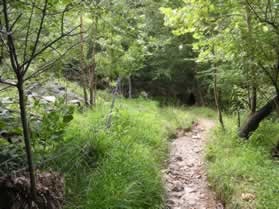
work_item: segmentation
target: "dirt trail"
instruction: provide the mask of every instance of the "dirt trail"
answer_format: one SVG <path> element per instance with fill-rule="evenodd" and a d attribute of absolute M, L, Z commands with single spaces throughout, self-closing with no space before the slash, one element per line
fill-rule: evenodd
<path fill-rule="evenodd" d="M 166 188 L 167 192 L 167 209 L 223 209 L 223 206 L 216 199 L 214 192 L 209 189 L 204 161 L 204 154 L 203 150 L 206 143 L 209 130 L 214 127 L 214 122 L 207 119 L 201 119 L 198 123 L 193 126 L 192 130 L 178 130 L 177 137 L 171 144 L 171 150 L 168 168 L 164 171 L 165 175 Z"/>

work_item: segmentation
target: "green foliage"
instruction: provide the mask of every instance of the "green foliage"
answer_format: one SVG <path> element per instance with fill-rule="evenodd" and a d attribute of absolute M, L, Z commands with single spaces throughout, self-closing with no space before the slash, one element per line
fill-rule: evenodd
<path fill-rule="evenodd" d="M 62 99 L 56 102 L 52 106 L 51 110 L 42 113 L 42 117 L 43 118 L 39 119 L 35 117 L 31 118 L 31 126 L 32 132 L 33 146 L 37 153 L 41 155 L 45 152 L 50 152 L 62 143 L 63 143 L 63 138 L 65 130 L 68 125 L 73 119 L 74 110 L 74 106 L 64 104 L 64 100 Z M 33 107 L 34 109 L 39 108 L 40 110 L 44 109 L 48 109 L 43 105 L 38 103 Z"/>
<path fill-rule="evenodd" d="M 196 62 L 201 63 L 206 63 L 213 67 L 200 70 L 203 76 L 208 76 L 203 78 L 210 83 L 214 74 L 214 70 L 217 69 L 217 86 L 222 90 L 225 103 L 227 103 L 230 109 L 232 103 L 240 108 L 246 107 L 250 97 L 249 93 L 242 93 L 248 91 L 252 87 L 265 94 L 274 94 L 278 84 L 278 77 L 276 76 L 278 59 L 278 35 L 277 18 L 274 18 L 279 11 L 276 1 L 255 1 L 251 0 L 243 1 L 218 1 L 190 0 L 184 0 L 184 4 L 177 8 L 161 8 L 161 12 L 165 15 L 165 25 L 172 29 L 174 35 L 179 36 L 191 35 L 195 40 L 192 45 L 194 50 L 197 54 Z M 275 88 L 271 92 L 267 86 Z M 241 99 L 238 96 L 240 91 L 242 95 Z M 261 8 L 267 8 L 264 12 Z M 234 86 L 233 91 L 231 86 Z"/>
<path fill-rule="evenodd" d="M 1 149 L 0 156 L 0 176 L 2 176 L 13 173 L 13 172 L 23 168 L 26 164 L 24 157 L 23 147 L 16 144 L 9 144 L 8 142 L 2 141 L 0 138 L 0 151 Z"/>
<path fill-rule="evenodd" d="M 237 130 L 234 118 L 226 119 L 227 128 L 226 133 L 219 129 L 215 130 L 208 146 L 207 151 L 208 167 L 209 181 L 221 199 L 224 200 L 228 209 L 233 208 L 260 208 L 277 209 L 278 207 L 279 195 L 278 190 L 279 180 L 278 175 L 279 169 L 277 160 L 271 158 L 271 150 L 277 141 L 279 136 L 278 134 L 279 126 L 271 121 L 265 121 L 260 127 L 252 136 L 250 141 L 243 141 L 237 137 Z M 256 195 L 255 200 L 246 201 L 242 199 L 241 195 L 249 193 Z"/>
<path fill-rule="evenodd" d="M 117 76 L 125 77 L 130 76 L 135 80 L 145 81 L 138 86 L 152 92 L 152 96 L 163 95 L 166 103 L 179 99 L 186 104 L 188 94 L 193 93 L 202 99 L 205 94 L 212 95 L 214 71 L 218 77 L 217 86 L 225 97 L 221 101 L 230 112 L 249 108 L 250 90 L 253 86 L 263 95 L 272 96 L 278 84 L 278 20 L 279 7 L 275 0 L 220 1 L 196 0 L 129 1 L 125 0 L 103 1 L 58 1 L 50 0 L 37 49 L 42 49 L 53 40 L 66 32 L 79 25 L 78 15 L 84 15 L 84 48 L 85 54 L 84 66 L 96 67 L 97 77 L 106 80 L 109 84 Z M 112 125 L 109 130 L 105 127 L 110 108 L 109 95 L 104 91 L 98 94 L 98 105 L 92 110 L 82 113 L 74 113 L 74 108 L 59 102 L 53 106 L 39 104 L 39 100 L 27 108 L 32 114 L 30 123 L 35 162 L 41 162 L 43 169 L 54 169 L 66 175 L 66 208 L 113 209 L 164 209 L 163 192 L 160 174 L 160 170 L 166 156 L 167 148 L 167 138 L 174 135 L 177 128 L 190 128 L 198 115 L 214 118 L 216 113 L 206 108 L 177 108 L 170 106 L 160 108 L 157 103 L 142 98 L 130 101 L 120 98 L 112 114 Z M 221 197 L 227 202 L 229 208 L 264 208 L 275 209 L 278 202 L 278 165 L 270 157 L 270 150 L 277 138 L 278 124 L 266 120 L 248 142 L 240 141 L 236 135 L 237 131 L 231 119 L 227 119 L 227 133 L 217 129 L 208 148 L 209 178 Z M 23 63 L 21 70 L 30 64 L 28 60 L 35 53 L 34 46 L 42 13 L 43 1 L 33 1 L 34 5 L 21 1 L 8 1 L 10 22 L 14 24 L 13 37 L 19 63 Z M 55 69 L 55 76 L 65 68 L 78 72 L 80 65 L 80 34 L 73 30 L 74 35 L 67 36 L 67 40 L 61 40 L 33 60 L 29 71 L 25 73 L 26 85 L 32 84 L 34 77 L 40 73 L 39 82 L 49 76 L 41 75 L 45 70 Z M 24 163 L 22 143 L 12 145 L 0 138 L 0 155 L 1 175 L 22 167 Z M 4 45 L 10 42 L 3 40 L 0 46 L 1 79 L 14 82 L 16 77 L 10 69 L 8 64 L 9 54 Z M 18 124 L 18 119 L 0 119 L 0 129 L 5 129 L 18 135 L 22 131 Z M 256 199 L 250 202 L 241 201 L 241 193 L 256 193 Z M 69 83 L 69 89 L 81 95 L 83 90 L 77 84 Z M 15 95 L 16 88 L 0 93 L 1 97 Z M 1 36 L 7 37 L 0 22 Z M 18 109 L 17 104 L 12 104 L 7 108 Z M 262 98 L 258 104 L 263 104 L 267 98 Z M 3 24 L 4 18 L 1 14 L 0 20 Z M 6 84 L 1 84 L 0 89 L 5 88 Z M 18 13 L 22 16 L 16 20 Z M 204 100 L 212 101 L 210 97 Z M 266 8 L 265 12 L 260 8 Z"/>

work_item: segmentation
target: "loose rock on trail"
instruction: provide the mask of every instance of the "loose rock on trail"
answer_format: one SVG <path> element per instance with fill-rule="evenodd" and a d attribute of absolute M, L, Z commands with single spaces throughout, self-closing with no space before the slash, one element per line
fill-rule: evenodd
<path fill-rule="evenodd" d="M 214 122 L 206 119 L 201 119 L 198 123 L 193 125 L 192 130 L 182 130 L 178 131 L 177 138 L 171 143 L 170 152 L 170 157 L 168 167 L 164 172 L 164 176 L 167 193 L 167 209 L 223 209 L 222 204 L 217 201 L 215 193 L 211 191 L 208 185 L 205 163 L 204 162 L 204 155 L 203 151 L 206 143 L 209 130 L 214 127 Z"/>

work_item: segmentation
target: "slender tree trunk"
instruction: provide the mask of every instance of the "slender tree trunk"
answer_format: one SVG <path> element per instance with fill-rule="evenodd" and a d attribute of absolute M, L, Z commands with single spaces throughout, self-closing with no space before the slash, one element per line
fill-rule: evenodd
<path fill-rule="evenodd" d="M 95 73 L 94 82 L 95 80 L 94 85 L 94 103 L 96 106 L 97 102 L 97 82 L 98 84 L 97 70 L 96 65 L 95 67 Z"/>
<path fill-rule="evenodd" d="M 90 105 L 95 105 L 96 101 L 96 91 L 95 93 L 96 87 L 95 89 L 96 85 L 96 44 L 97 40 L 98 22 L 98 18 L 99 17 L 95 16 L 94 30 L 95 30 L 93 34 L 93 41 L 92 58 L 92 65 L 90 67 L 89 72 L 90 70 L 89 74 L 90 98 Z"/>
<path fill-rule="evenodd" d="M 214 92 L 215 102 L 218 113 L 218 117 L 220 124 L 223 130 L 224 128 L 225 130 L 224 121 L 223 123 L 223 118 L 220 106 L 220 100 L 219 102 L 220 97 L 220 94 L 217 87 L 217 69 L 218 68 L 214 67 Z"/>
<path fill-rule="evenodd" d="M 113 93 L 112 97 L 113 95 L 110 111 L 109 116 L 107 120 L 107 123 L 106 128 L 109 129 L 111 127 L 112 115 L 116 100 L 116 98 L 119 92 L 119 89 L 121 85 L 121 79 L 122 78 L 118 77 L 115 89 L 114 88 L 112 95 Z"/>
<path fill-rule="evenodd" d="M 94 102 L 95 98 L 94 100 L 95 96 L 95 65 L 94 62 L 91 66 L 90 64 L 89 71 L 89 87 L 90 99 L 89 101 L 91 106 L 95 105 L 95 100 Z"/>
<path fill-rule="evenodd" d="M 256 112 L 257 104 L 257 90 L 255 82 L 256 78 L 255 72 L 255 68 L 254 64 L 248 64 L 248 73 L 251 69 L 252 78 L 252 82 L 251 86 L 252 90 L 251 94 L 250 103 L 251 114 L 253 114 Z M 248 34 L 249 39 L 252 41 L 252 32 L 253 34 L 252 25 L 252 17 L 250 9 L 247 4 L 246 7 L 246 22 L 247 26 Z M 250 50 L 249 50 L 251 54 L 254 54 L 254 50 L 252 49 Z M 251 58 L 251 62 L 253 62 L 253 58 Z"/>
<path fill-rule="evenodd" d="M 19 78 L 17 89 L 18 89 L 19 100 L 20 112 L 22 125 L 23 131 L 24 140 L 26 153 L 27 157 L 28 166 L 30 178 L 31 189 L 31 193 L 34 200 L 36 199 L 36 184 L 34 167 L 33 162 L 30 136 L 27 117 L 26 111 L 25 98 L 23 83 L 23 82 L 22 78 Z"/>
<path fill-rule="evenodd" d="M 129 75 L 128 78 L 128 83 L 129 91 L 128 89 L 129 93 L 128 91 L 129 95 L 129 99 L 133 98 L 132 97 L 132 82 L 131 75 Z"/>
<path fill-rule="evenodd" d="M 81 51 L 80 58 L 80 71 L 81 75 L 80 79 L 82 83 L 84 97 L 84 101 L 87 106 L 88 104 L 88 98 L 86 86 L 87 86 L 85 69 L 84 60 L 84 42 L 83 31 L 84 33 L 83 24 L 83 17 L 84 16 L 80 15 L 80 53 Z"/>

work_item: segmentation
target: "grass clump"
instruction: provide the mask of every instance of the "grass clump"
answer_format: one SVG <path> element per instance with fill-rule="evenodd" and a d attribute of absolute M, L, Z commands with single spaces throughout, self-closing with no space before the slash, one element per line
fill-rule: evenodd
<path fill-rule="evenodd" d="M 116 107 L 113 112 L 112 123 L 110 130 L 105 128 L 109 111 L 110 103 L 103 102 L 93 110 L 80 114 L 76 114 L 75 118 L 67 129 L 64 137 L 65 143 L 71 146 L 65 145 L 66 149 L 72 149 L 56 162 L 55 167 L 65 174 L 67 194 L 66 197 L 67 204 L 66 208 L 111 209 L 164 209 L 164 187 L 161 180 L 161 169 L 164 161 L 167 155 L 167 148 L 169 132 L 166 126 L 177 127 L 191 124 L 193 117 L 185 113 L 181 110 L 169 108 L 161 109 L 157 102 L 141 99 L 130 100 L 122 99 L 118 99 Z"/>
<path fill-rule="evenodd" d="M 241 209 L 245 208 L 262 209 L 278 209 L 279 197 L 279 165 L 277 160 L 271 158 L 271 149 L 275 144 L 279 137 L 279 124 L 273 123 L 270 121 L 264 121 L 248 142 L 238 138 L 237 133 L 237 128 L 232 119 L 227 119 L 226 124 L 227 129 L 225 133 L 221 129 L 216 129 L 208 146 L 207 153 L 209 180 L 221 199 L 226 203 L 226 208 L 231 209 Z M 243 198 L 248 195 L 252 194 L 250 199 Z"/>
<path fill-rule="evenodd" d="M 176 129 L 179 128 L 188 128 L 192 127 L 193 123 L 198 121 L 199 117 L 211 118 L 215 118 L 217 116 L 216 115 L 215 111 L 209 108 L 203 107 L 178 107 L 168 106 L 160 109 L 160 113 L 163 118 L 165 126 L 169 136 L 174 136 L 176 133 Z"/>
<path fill-rule="evenodd" d="M 196 119 L 190 112 L 186 111 L 185 112 L 185 108 L 176 108 L 169 106 L 161 109 L 160 113 L 163 118 L 164 127 L 165 127 L 167 132 L 169 136 L 174 137 L 176 133 L 176 129 L 179 128 L 190 128 Z"/>

